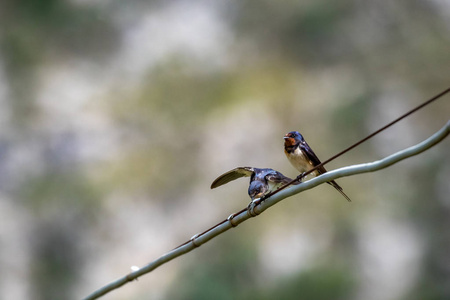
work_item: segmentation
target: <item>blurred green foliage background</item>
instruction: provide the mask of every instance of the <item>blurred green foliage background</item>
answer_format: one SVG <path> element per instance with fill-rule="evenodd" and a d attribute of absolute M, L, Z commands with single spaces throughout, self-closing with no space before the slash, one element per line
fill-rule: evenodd
<path fill-rule="evenodd" d="M 288 1 L 219 1 L 5 0 L 0 3 L 0 270 L 0 299 L 80 299 L 105 284 L 128 273 L 132 265 L 142 266 L 248 204 L 247 180 L 241 179 L 215 190 L 208 189 L 215 177 L 237 166 L 272 167 L 291 177 L 298 175 L 283 155 L 283 134 L 298 129 L 323 161 L 449 86 L 450 48 L 450 2 L 435 0 L 400 1 L 316 0 Z M 448 140 L 433 149 L 383 171 L 338 180 L 353 202 L 348 203 L 326 184 L 293 197 L 200 248 L 109 294 L 105 299 L 305 299 L 426 300 L 450 299 L 450 204 Z M 447 96 L 328 165 L 328 169 L 379 159 L 428 138 L 448 120 L 450 107 Z"/>

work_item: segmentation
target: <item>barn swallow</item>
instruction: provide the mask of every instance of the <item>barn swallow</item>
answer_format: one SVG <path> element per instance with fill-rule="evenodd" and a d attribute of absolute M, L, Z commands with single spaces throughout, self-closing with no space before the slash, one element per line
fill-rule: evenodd
<path fill-rule="evenodd" d="M 285 142 L 284 145 L 285 149 L 285 153 L 290 163 L 299 171 L 303 173 L 310 170 L 321 163 L 319 159 L 308 144 L 300 133 L 296 131 L 288 132 L 284 137 Z M 350 198 L 344 193 L 342 188 L 334 180 L 327 183 L 334 187 L 338 191 L 350 202 Z M 327 171 L 323 165 L 313 172 L 315 176 L 326 173 Z"/>
<path fill-rule="evenodd" d="M 260 198 L 265 195 L 277 189 L 281 186 L 293 180 L 285 176 L 279 172 L 269 168 L 238 167 L 223 174 L 214 180 L 211 185 L 211 189 L 218 187 L 231 181 L 237 179 L 241 177 L 250 177 L 250 182 L 248 190 L 248 193 L 251 199 L 254 200 Z"/>

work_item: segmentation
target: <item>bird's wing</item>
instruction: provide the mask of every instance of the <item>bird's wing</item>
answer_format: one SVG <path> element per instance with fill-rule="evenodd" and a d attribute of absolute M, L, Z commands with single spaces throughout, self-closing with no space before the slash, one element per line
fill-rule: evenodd
<path fill-rule="evenodd" d="M 299 145 L 299 146 L 301 149 L 306 155 L 308 159 L 312 162 L 314 166 L 316 166 L 321 163 L 320 159 L 318 158 L 312 149 L 306 142 L 307 141 L 302 141 Z M 325 166 L 324 168 L 323 166 L 318 169 L 319 173 L 325 173 L 326 171 Z"/>
<path fill-rule="evenodd" d="M 292 179 L 288 177 L 285 176 L 279 172 L 274 170 L 274 171 L 266 175 L 266 179 L 269 181 L 276 183 L 279 183 L 286 184 L 293 180 Z"/>
<path fill-rule="evenodd" d="M 211 189 L 215 188 L 222 185 L 239 178 L 242 177 L 249 177 L 253 174 L 254 170 L 254 168 L 250 167 L 238 167 L 236 168 L 231 170 L 221 175 L 217 178 L 215 179 L 211 185 Z"/>

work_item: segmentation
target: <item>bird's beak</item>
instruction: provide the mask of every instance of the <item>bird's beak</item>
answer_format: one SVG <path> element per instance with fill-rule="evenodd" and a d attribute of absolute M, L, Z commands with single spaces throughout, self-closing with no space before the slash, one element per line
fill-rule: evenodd
<path fill-rule="evenodd" d="M 254 197 L 254 199 L 258 199 L 262 197 L 263 195 L 262 191 L 261 193 L 256 194 Z"/>
<path fill-rule="evenodd" d="M 286 140 L 287 139 L 289 139 L 289 137 L 285 135 L 283 138 Z"/>

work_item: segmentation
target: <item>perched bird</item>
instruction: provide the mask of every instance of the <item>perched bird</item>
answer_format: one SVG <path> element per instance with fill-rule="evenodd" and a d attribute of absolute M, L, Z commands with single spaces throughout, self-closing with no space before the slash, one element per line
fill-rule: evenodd
<path fill-rule="evenodd" d="M 300 133 L 296 131 L 288 132 L 284 137 L 284 143 L 285 153 L 289 161 L 296 169 L 302 173 L 306 172 L 310 170 L 321 163 L 319 159 L 308 144 Z M 342 188 L 334 180 L 327 183 L 331 185 L 345 197 L 349 201 L 351 201 L 349 197 L 344 193 Z M 324 166 L 322 166 L 313 172 L 315 176 L 328 172 L 327 171 Z"/>
<path fill-rule="evenodd" d="M 260 198 L 268 193 L 273 191 L 277 189 L 281 186 L 293 180 L 285 176 L 279 172 L 269 168 L 238 167 L 223 174 L 214 180 L 211 185 L 211 189 L 218 187 L 231 181 L 237 179 L 241 177 L 250 177 L 250 182 L 248 191 L 249 197 L 253 200 Z"/>

